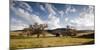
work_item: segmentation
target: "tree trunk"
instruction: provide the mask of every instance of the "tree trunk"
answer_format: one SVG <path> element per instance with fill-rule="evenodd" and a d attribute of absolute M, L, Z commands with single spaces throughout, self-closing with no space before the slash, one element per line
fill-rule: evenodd
<path fill-rule="evenodd" d="M 45 39 L 46 35 L 45 32 L 44 34 L 43 32 L 42 34 Z"/>
<path fill-rule="evenodd" d="M 40 33 L 38 33 L 37 36 L 38 39 L 40 37 Z"/>

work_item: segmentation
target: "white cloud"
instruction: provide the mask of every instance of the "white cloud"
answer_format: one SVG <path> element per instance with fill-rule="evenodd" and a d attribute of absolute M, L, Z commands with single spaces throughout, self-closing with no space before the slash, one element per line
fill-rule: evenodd
<path fill-rule="evenodd" d="M 61 16 L 62 17 L 63 17 L 65 12 L 63 11 L 59 11 L 59 12 Z"/>
<path fill-rule="evenodd" d="M 68 7 L 66 7 L 66 11 L 62 10 L 60 10 L 60 11 L 55 8 L 55 7 L 50 4 L 46 4 L 46 7 L 49 13 L 48 18 L 48 27 L 49 25 L 48 29 L 51 29 L 62 28 L 66 27 L 67 24 L 70 24 L 69 20 L 71 19 L 67 18 L 64 18 L 64 15 L 69 13 L 70 12 L 74 12 L 72 13 L 76 12 L 76 9 L 70 6 Z M 62 18 L 66 21 L 62 21 L 64 22 L 67 21 L 67 23 L 63 23 L 62 25 L 61 17 Z M 59 12 L 60 16 L 55 16 L 58 15 Z"/>
<path fill-rule="evenodd" d="M 45 4 L 46 7 L 49 14 L 48 17 L 47 25 L 48 23 L 48 29 L 52 29 L 61 28 L 62 26 L 60 24 L 60 15 L 59 17 L 55 15 L 57 15 L 57 13 L 56 11 L 58 10 L 52 5 L 50 4 Z M 61 14 L 62 17 L 64 13 L 62 11 L 60 12 L 58 12 L 58 13 L 62 13 Z"/>
<path fill-rule="evenodd" d="M 66 23 L 69 19 L 67 18 L 65 18 Z"/>
<path fill-rule="evenodd" d="M 22 22 L 15 22 L 18 24 L 14 25 L 16 24 L 11 24 L 11 30 L 20 30 L 26 27 L 26 26 L 23 25 L 30 25 L 28 24 L 24 24 L 23 22 L 28 22 L 26 23 L 34 24 L 36 22 L 40 24 L 44 23 L 45 22 L 41 19 L 40 18 L 40 17 L 34 14 L 29 13 L 27 10 L 31 10 L 30 8 L 31 8 L 28 4 L 22 3 L 28 6 L 29 8 L 28 7 L 26 11 L 26 9 L 23 9 L 19 7 L 17 8 L 13 6 L 15 5 L 14 2 L 11 6 L 11 10 L 13 10 L 17 16 L 18 16 L 23 19 L 25 19 L 20 21 L 24 21 Z M 18 20 L 17 19 L 17 21 L 18 21 Z"/>
<path fill-rule="evenodd" d="M 32 21 L 31 14 L 30 14 L 26 11 L 20 8 L 16 11 L 16 15 L 22 18 L 31 24 L 32 24 Z"/>
<path fill-rule="evenodd" d="M 27 28 L 28 26 L 29 25 L 25 23 L 21 20 L 18 20 L 14 18 L 12 18 L 11 21 L 11 29 L 9 30 L 22 30 L 23 28 Z"/>
<path fill-rule="evenodd" d="M 40 18 L 39 16 L 35 15 L 31 15 L 32 19 L 32 23 L 34 20 L 34 23 L 43 24 L 46 22 L 41 19 Z"/>
<path fill-rule="evenodd" d="M 72 12 L 76 12 L 76 10 L 77 9 L 73 8 L 69 11 Z"/>
<path fill-rule="evenodd" d="M 30 5 L 24 2 L 20 2 L 19 4 L 21 4 L 19 6 L 24 9 L 30 12 L 32 12 L 32 9 Z"/>
<path fill-rule="evenodd" d="M 76 9 L 71 6 L 66 6 L 65 13 L 68 14 L 70 12 L 74 13 L 74 12 L 78 11 Z"/>
<path fill-rule="evenodd" d="M 49 15 L 48 20 L 48 27 L 49 25 L 48 29 L 52 29 L 61 28 L 60 22 L 60 18 L 55 16 Z"/>
<path fill-rule="evenodd" d="M 20 25 L 11 25 L 11 31 L 16 30 L 22 30 L 23 28 L 27 28 L 27 27 Z"/>
<path fill-rule="evenodd" d="M 94 7 L 95 8 L 94 6 L 88 6 L 88 10 L 89 8 L 88 12 L 90 13 L 94 13 L 95 11 Z"/>
<path fill-rule="evenodd" d="M 48 23 L 48 29 L 52 29 L 61 28 L 60 23 L 60 18 L 54 15 L 57 15 L 56 9 L 57 10 L 53 5 L 47 3 L 47 4 L 44 5 L 47 7 L 45 7 L 47 10 L 49 14 L 48 17 L 47 25 Z"/>
<path fill-rule="evenodd" d="M 30 24 L 26 24 L 22 22 L 27 22 L 31 24 L 34 24 L 36 22 L 40 24 L 47 23 L 48 25 L 48 29 L 53 29 L 60 28 L 64 27 L 64 26 L 65 24 L 73 26 L 77 28 L 78 29 L 94 29 L 94 9 L 93 11 L 94 7 L 90 6 L 89 5 L 88 9 L 85 9 L 83 13 L 82 11 L 79 16 L 80 17 L 78 17 L 71 19 L 67 17 L 62 19 L 66 20 L 62 22 L 67 22 L 65 23 L 64 24 L 63 26 L 61 22 L 61 17 L 59 16 L 60 17 L 56 16 L 58 12 L 59 13 L 60 13 L 61 16 L 64 16 L 65 12 L 67 14 L 70 12 L 74 12 L 78 11 L 74 8 L 70 6 L 66 8 L 66 11 L 60 10 L 62 11 L 58 11 L 52 4 L 45 4 L 45 7 L 42 6 L 44 5 L 40 5 L 40 9 L 44 11 L 46 11 L 47 10 L 49 14 L 48 16 L 48 20 L 46 20 L 46 21 L 41 19 L 40 16 L 38 16 L 34 14 L 30 13 L 32 11 L 31 6 L 26 3 L 21 4 L 23 5 L 27 5 L 24 7 L 28 7 L 25 9 L 20 8 L 16 8 L 12 5 L 16 5 L 14 3 L 11 5 L 11 9 L 15 12 L 15 14 L 21 18 L 22 18 L 26 21 L 21 20 L 23 21 L 20 21 L 16 20 L 18 21 L 14 23 L 18 23 L 16 25 L 12 24 L 11 25 L 11 30 L 19 30 L 24 28 L 28 26 Z"/>
<path fill-rule="evenodd" d="M 43 11 L 46 11 L 44 7 L 42 6 L 44 5 L 40 5 L 40 9 Z"/>
<path fill-rule="evenodd" d="M 49 14 L 54 14 L 55 16 L 56 13 L 53 6 L 52 5 L 47 3 L 46 5 L 45 3 L 45 5 L 47 9 Z"/>
<path fill-rule="evenodd" d="M 95 8 L 90 9 L 89 7 L 87 10 L 90 10 L 88 11 L 85 10 L 84 12 L 80 13 L 79 17 L 75 18 L 70 20 L 68 24 L 77 28 L 78 29 L 86 30 L 84 29 L 90 30 L 94 30 L 94 12 L 92 10 Z"/>
<path fill-rule="evenodd" d="M 19 9 L 16 14 L 21 17 L 25 19 L 27 21 L 31 23 L 29 24 L 32 24 L 36 22 L 40 24 L 44 22 L 40 19 L 40 17 L 34 14 L 31 14 L 26 11 L 22 10 L 24 9 Z"/>

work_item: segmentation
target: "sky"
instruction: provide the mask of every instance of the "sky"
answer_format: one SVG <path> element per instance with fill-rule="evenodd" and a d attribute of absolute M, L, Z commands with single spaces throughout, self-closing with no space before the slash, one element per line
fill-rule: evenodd
<path fill-rule="evenodd" d="M 42 24 L 48 24 L 48 28 L 46 29 L 51 29 L 62 28 L 66 28 L 67 24 L 68 25 L 74 28 L 81 30 L 94 30 L 94 23 L 95 11 L 95 7 L 92 5 L 79 5 L 75 4 L 77 5 L 72 4 L 68 4 L 54 3 L 50 3 L 36 2 L 20 1 L 11 1 L 10 4 L 10 25 L 11 29 L 9 30 L 22 30 L 24 28 L 30 27 L 28 26 L 35 23 Z"/>

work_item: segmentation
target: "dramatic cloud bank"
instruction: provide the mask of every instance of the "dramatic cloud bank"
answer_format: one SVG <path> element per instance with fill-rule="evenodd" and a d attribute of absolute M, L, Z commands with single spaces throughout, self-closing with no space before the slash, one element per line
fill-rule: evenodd
<path fill-rule="evenodd" d="M 88 9 L 84 9 L 84 12 L 81 12 L 79 15 L 79 17 L 75 18 L 71 20 L 70 19 L 69 25 L 71 25 L 77 28 L 77 29 L 88 30 L 94 30 L 94 7 L 93 6 L 89 6 Z M 68 19 L 67 18 L 67 20 L 68 20 Z"/>
<path fill-rule="evenodd" d="M 27 3 L 28 2 L 23 2 L 13 1 L 15 2 L 11 2 L 10 10 L 11 12 L 11 16 L 10 14 L 11 18 L 11 30 L 22 30 L 22 29 L 27 27 L 31 24 L 33 24 L 37 22 L 39 24 L 48 24 L 48 29 L 64 28 L 68 25 L 69 25 L 76 28 L 76 29 L 87 30 L 94 30 L 94 6 L 90 6 L 86 5 L 88 6 L 83 6 L 83 8 L 79 7 L 75 5 L 76 6 L 70 5 L 65 5 L 61 8 L 59 5 L 58 3 L 58 5 L 46 3 L 39 4 L 35 3 L 36 5 L 36 7 L 32 6 L 29 2 Z M 37 6 L 38 8 L 38 9 L 36 8 Z M 46 15 L 43 15 L 44 14 Z"/>

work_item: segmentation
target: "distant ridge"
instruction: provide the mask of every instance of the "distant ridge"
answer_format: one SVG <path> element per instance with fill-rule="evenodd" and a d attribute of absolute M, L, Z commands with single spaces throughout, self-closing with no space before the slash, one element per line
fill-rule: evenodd
<path fill-rule="evenodd" d="M 57 31 L 62 32 L 66 31 L 66 28 L 55 28 L 57 29 L 50 30 L 46 30 L 44 31 L 50 32 Z M 94 32 L 94 30 L 77 30 L 78 33 L 82 32 L 80 33 L 84 32 L 82 33 L 87 32 Z M 10 32 L 16 32 L 23 31 L 25 30 L 14 30 Z"/>

